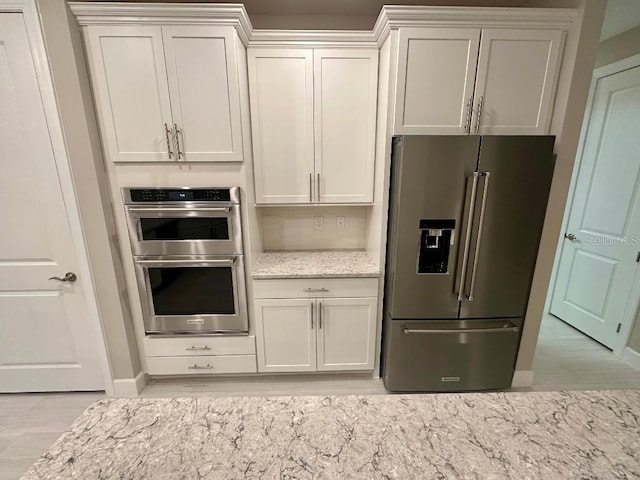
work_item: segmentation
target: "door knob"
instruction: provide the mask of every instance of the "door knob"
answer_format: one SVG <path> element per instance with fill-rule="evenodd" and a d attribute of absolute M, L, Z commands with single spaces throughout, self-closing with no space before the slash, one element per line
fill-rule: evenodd
<path fill-rule="evenodd" d="M 49 280 L 56 280 L 64 282 L 68 282 L 72 283 L 76 281 L 77 280 L 77 276 L 75 273 L 71 272 L 67 272 L 63 278 L 62 278 L 55 276 L 49 278 Z"/>
<path fill-rule="evenodd" d="M 574 234 L 570 233 L 565 233 L 564 236 L 565 238 L 570 240 L 571 241 L 575 241 L 577 238 Z"/>

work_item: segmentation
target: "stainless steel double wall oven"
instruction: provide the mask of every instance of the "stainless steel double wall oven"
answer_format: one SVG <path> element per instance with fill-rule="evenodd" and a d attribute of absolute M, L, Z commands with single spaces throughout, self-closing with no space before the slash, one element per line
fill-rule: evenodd
<path fill-rule="evenodd" d="M 123 193 L 140 297 L 142 302 L 145 330 L 149 334 L 247 334 L 248 328 L 239 188 L 182 188 L 124 188 Z"/>

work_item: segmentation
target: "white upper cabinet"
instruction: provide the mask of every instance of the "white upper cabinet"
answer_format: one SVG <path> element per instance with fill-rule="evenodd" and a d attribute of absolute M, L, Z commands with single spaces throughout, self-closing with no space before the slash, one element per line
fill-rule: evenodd
<path fill-rule="evenodd" d="M 249 79 L 254 157 L 256 200 L 258 204 L 329 203 L 370 203 L 373 199 L 373 178 L 377 95 L 378 51 L 374 49 L 290 49 L 250 48 L 248 52 Z"/>
<path fill-rule="evenodd" d="M 154 162 L 170 160 L 168 144 L 171 140 L 168 130 L 172 122 L 171 110 L 160 27 L 128 27 L 92 26 L 87 31 L 86 41 L 92 76 L 97 110 L 99 115 L 105 154 L 109 160 L 123 162 Z"/>
<path fill-rule="evenodd" d="M 467 133 L 470 122 L 470 110 L 473 94 L 480 36 L 480 29 L 446 28 L 401 28 L 399 34 L 398 87 L 396 93 L 395 134 L 442 134 L 454 135 Z"/>
<path fill-rule="evenodd" d="M 547 134 L 549 126 L 559 67 L 563 34 L 562 30 L 535 29 L 410 28 L 400 28 L 394 134 L 473 134 L 536 135 Z"/>
<path fill-rule="evenodd" d="M 335 50 L 315 49 L 314 54 L 314 95 L 316 198 L 317 203 L 364 203 L 373 201 L 373 181 L 377 93 L 378 52 L 369 50 Z"/>
<path fill-rule="evenodd" d="M 242 161 L 241 124 L 234 27 L 200 26 L 92 26 L 86 28 L 87 50 L 106 156 L 113 162 L 149 162 L 178 161 L 197 162 Z"/>
<path fill-rule="evenodd" d="M 177 138 L 180 148 L 181 161 L 241 161 L 241 132 L 240 111 L 237 70 L 233 29 L 208 26 L 172 26 L 162 28 L 174 126 L 177 130 Z"/>
<path fill-rule="evenodd" d="M 487 29 L 483 29 L 476 84 L 476 106 L 472 123 L 478 126 L 477 133 L 499 135 L 542 135 L 548 132 L 560 60 L 560 48 L 562 41 L 562 32 L 557 30 Z"/>
<path fill-rule="evenodd" d="M 313 123 L 313 54 L 311 50 L 297 49 L 248 49 L 248 63 L 252 128 L 256 202 L 261 203 L 310 203 L 312 199 L 314 164 Z"/>

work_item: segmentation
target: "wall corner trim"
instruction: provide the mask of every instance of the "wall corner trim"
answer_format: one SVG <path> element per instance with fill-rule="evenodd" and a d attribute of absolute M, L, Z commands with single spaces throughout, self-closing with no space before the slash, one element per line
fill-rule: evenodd
<path fill-rule="evenodd" d="M 534 370 L 516 370 L 514 373 L 511 388 L 521 388 L 530 387 L 533 385 L 534 375 Z"/>
<path fill-rule="evenodd" d="M 640 353 L 631 348 L 632 347 L 627 346 L 624 350 L 621 356 L 622 361 L 636 370 L 640 370 Z"/>
<path fill-rule="evenodd" d="M 147 378 L 143 371 L 140 371 L 134 378 L 114 379 L 113 384 L 113 395 L 119 397 L 138 396 L 143 390 L 147 383 Z"/>

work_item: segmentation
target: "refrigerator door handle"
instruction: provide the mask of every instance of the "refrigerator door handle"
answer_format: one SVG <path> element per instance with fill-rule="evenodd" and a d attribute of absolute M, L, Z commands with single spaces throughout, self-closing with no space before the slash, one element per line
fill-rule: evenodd
<path fill-rule="evenodd" d="M 473 295 L 479 252 L 483 230 L 487 196 L 490 176 L 490 172 L 483 172 L 479 175 L 484 178 L 484 183 L 479 218 L 478 228 L 471 275 L 469 290 L 465 297 L 470 301 L 473 301 Z"/>
<path fill-rule="evenodd" d="M 519 331 L 519 327 L 509 323 L 509 326 L 488 328 L 453 329 L 413 329 L 403 328 L 403 332 L 405 335 L 414 334 L 452 334 L 475 333 L 513 333 Z"/>
<path fill-rule="evenodd" d="M 459 287 L 457 292 L 458 300 L 462 302 L 465 283 L 470 244 L 476 199 L 477 186 L 480 173 L 476 171 L 472 176 L 472 184 L 468 216 L 466 227 L 465 239 L 464 244 L 460 275 Z"/>

